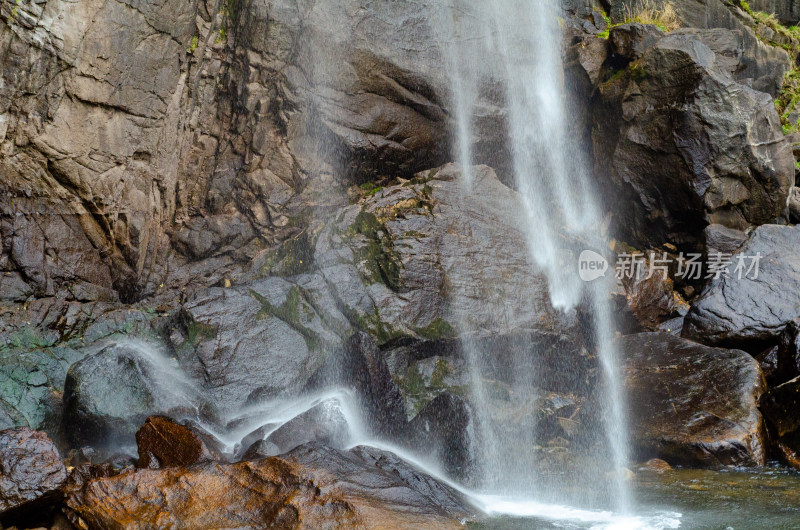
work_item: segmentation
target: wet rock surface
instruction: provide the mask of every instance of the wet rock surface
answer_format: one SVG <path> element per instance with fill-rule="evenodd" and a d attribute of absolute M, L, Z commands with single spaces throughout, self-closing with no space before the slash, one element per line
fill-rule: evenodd
<path fill-rule="evenodd" d="M 88 444 L 96 447 L 133 445 L 135 433 L 148 417 L 155 414 L 168 414 L 174 417 L 194 417 L 205 414 L 213 416 L 213 408 L 192 384 L 169 367 L 169 360 L 150 348 L 136 343 L 111 344 L 96 354 L 88 357 L 72 366 L 66 377 L 64 401 L 64 422 L 69 442 L 76 447 Z"/>
<path fill-rule="evenodd" d="M 347 452 L 312 445 L 299 447 L 285 456 L 234 464 L 205 463 L 188 468 L 168 468 L 160 470 L 137 470 L 113 477 L 90 480 L 67 498 L 66 504 L 73 513 L 90 526 L 99 527 L 139 528 L 143 525 L 166 525 L 182 528 L 258 527 L 267 526 L 282 528 L 459 528 L 459 519 L 473 516 L 473 508 L 455 491 L 414 470 L 389 454 L 368 450 L 366 458 L 360 457 L 358 450 Z M 379 466 L 374 462 L 384 458 Z"/>
<path fill-rule="evenodd" d="M 795 250 L 800 242 L 800 229 L 792 226 L 765 225 L 756 229 L 747 241 L 732 258 L 730 274 L 711 280 L 707 288 L 693 305 L 687 316 L 683 334 L 689 338 L 710 344 L 738 344 L 744 346 L 775 343 L 790 321 L 800 314 L 800 298 L 797 294 L 800 289 L 800 257 Z M 746 257 L 741 280 L 735 270 L 739 262 L 737 256 Z M 753 258 L 758 257 L 757 277 L 755 267 L 748 275 L 748 269 L 754 265 Z"/>
<path fill-rule="evenodd" d="M 305 390 L 311 391 L 333 385 L 342 385 L 346 388 L 353 388 L 369 424 L 368 428 L 377 434 L 392 437 L 402 432 L 406 422 L 403 400 L 403 395 L 393 379 L 383 354 L 372 337 L 364 332 L 358 332 L 349 338 L 339 351 L 331 355 L 309 381 Z"/>
<path fill-rule="evenodd" d="M 631 274 L 622 275 L 621 282 L 625 299 L 626 310 L 635 322 L 635 330 L 640 331 L 662 331 L 679 333 L 683 318 L 689 310 L 689 305 L 675 289 L 674 283 L 669 274 L 669 270 L 664 270 L 665 265 L 657 263 L 666 259 L 668 264 L 672 258 L 665 252 L 650 252 L 640 259 L 640 269 Z"/>
<path fill-rule="evenodd" d="M 0 431 L 0 517 L 19 516 L 22 512 L 33 511 L 61 497 L 60 489 L 67 479 L 67 471 L 55 446 L 45 433 L 24 427 Z"/>
<path fill-rule="evenodd" d="M 154 469 L 165 467 L 185 466 L 207 460 L 223 460 L 223 456 L 217 449 L 213 443 L 211 437 L 184 425 L 179 424 L 167 417 L 159 416 L 152 416 L 147 418 L 144 424 L 136 433 L 136 440 L 139 457 L 137 467 Z"/>
<path fill-rule="evenodd" d="M 380 425 L 373 426 L 379 431 L 395 430 L 400 419 L 398 397 L 373 348 L 362 335 L 352 340 L 354 330 L 368 333 L 380 347 L 392 341 L 446 342 L 454 340 L 457 328 L 465 321 L 488 340 L 525 331 L 530 349 L 561 359 L 583 348 L 583 336 L 575 311 L 561 312 L 551 306 L 545 278 L 532 266 L 519 220 L 505 203 L 519 204 L 519 195 L 500 182 L 491 168 L 477 167 L 472 186 L 481 192 L 474 196 L 461 193 L 463 170 L 454 164 L 418 174 L 414 179 L 378 191 L 358 204 L 344 208 L 333 223 L 323 228 L 317 237 L 311 258 L 318 271 L 291 276 L 256 279 L 243 285 L 203 290 L 189 297 L 182 310 L 182 323 L 169 338 L 182 367 L 203 385 L 224 409 L 326 384 L 354 385 Z M 570 242 L 564 242 L 564 252 L 571 252 Z M 456 296 L 442 297 L 445 288 Z"/>
<path fill-rule="evenodd" d="M 452 477 L 467 478 L 472 470 L 474 450 L 472 444 L 475 438 L 475 428 L 472 415 L 467 403 L 463 398 L 444 392 L 427 404 L 409 424 L 405 433 L 406 444 L 425 455 L 435 455 L 436 461 L 441 462 L 447 473 Z"/>
<path fill-rule="evenodd" d="M 586 307 L 564 312 L 551 307 L 547 282 L 532 262 L 519 213 L 523 201 L 512 188 L 505 131 L 511 118 L 490 63 L 480 84 L 471 149 L 479 165 L 469 171 L 449 163 L 457 117 L 448 71 L 449 23 L 480 46 L 471 5 L 456 21 L 419 2 L 275 2 L 89 2 L 4 2 L 0 12 L 0 428 L 24 425 L 46 431 L 75 467 L 65 487 L 58 455 L 43 434 L 20 430 L 0 451 L 2 469 L 22 470 L 23 478 L 0 478 L 0 509 L 60 511 L 64 491 L 73 515 L 91 527 L 454 527 L 475 514 L 461 495 L 390 453 L 362 446 L 346 452 L 351 426 L 337 403 L 323 402 L 285 424 L 247 425 L 235 455 L 248 463 L 227 464 L 198 420 L 215 427 L 232 412 L 343 386 L 366 412 L 365 430 L 435 456 L 452 476 L 468 477 L 476 448 L 471 445 L 470 374 L 464 357 L 465 341 L 484 363 L 490 413 L 515 443 L 531 432 L 531 459 L 569 453 L 601 412 L 590 410 L 598 371 Z M 782 90 L 794 42 L 777 42 L 734 2 L 672 0 L 683 27 L 667 34 L 653 25 L 624 22 L 626 0 L 603 1 L 609 19 L 591 2 L 567 0 L 563 23 L 568 55 L 566 86 L 579 92 L 573 134 L 592 140 L 596 170 L 612 210 L 608 234 L 648 249 L 670 242 L 672 249 L 763 255 L 759 279 L 710 279 L 699 297 L 679 286 L 693 306 L 684 323 L 686 304 L 667 275 L 626 284 L 623 304 L 635 330 L 667 330 L 709 345 L 745 349 L 758 358 L 655 333 L 624 337 L 636 443 L 642 455 L 698 466 L 761 464 L 766 450 L 758 402 L 777 451 L 789 465 L 800 466 L 795 397 L 800 365 L 794 227 L 757 225 L 800 221 L 794 161 L 772 101 Z M 519 395 L 509 384 L 520 359 L 539 363 L 535 399 Z M 570 270 L 584 244 L 562 234 L 559 250 Z M 792 3 L 752 0 L 752 9 L 772 9 L 789 21 Z M 760 365 L 771 388 L 760 400 Z M 134 441 L 144 469 L 131 470 Z M 472 194 L 463 193 L 467 173 L 472 173 Z M 144 349 L 127 339 L 147 339 Z"/>
<path fill-rule="evenodd" d="M 765 388 L 762 373 L 756 361 L 745 352 L 708 347 L 664 333 L 641 333 L 620 338 L 617 343 L 625 361 L 625 383 L 627 388 L 632 440 L 641 456 L 662 458 L 670 463 L 706 467 L 729 465 L 763 465 L 765 461 L 764 428 L 758 402 Z"/>
<path fill-rule="evenodd" d="M 791 146 L 784 138 L 779 119 L 769 96 L 744 86 L 731 77 L 715 50 L 699 35 L 672 33 L 654 41 L 651 35 L 632 35 L 628 30 L 626 39 L 618 39 L 623 52 L 639 44 L 647 49 L 635 60 L 616 66 L 600 84 L 597 103 L 592 105 L 594 148 L 606 183 L 605 190 L 610 206 L 614 209 L 619 232 L 630 241 L 688 243 L 699 240 L 705 224 L 715 223 L 739 230 L 772 221 L 783 212 L 794 174 Z M 626 32 L 624 25 L 611 31 Z M 672 104 L 677 101 L 686 102 L 678 108 Z"/>
<path fill-rule="evenodd" d="M 339 402 L 335 400 L 327 400 L 302 413 L 281 426 L 267 437 L 266 441 L 276 445 L 281 453 L 289 451 L 302 444 L 316 442 L 338 449 L 343 449 L 348 443 L 350 439 L 349 425 Z"/>

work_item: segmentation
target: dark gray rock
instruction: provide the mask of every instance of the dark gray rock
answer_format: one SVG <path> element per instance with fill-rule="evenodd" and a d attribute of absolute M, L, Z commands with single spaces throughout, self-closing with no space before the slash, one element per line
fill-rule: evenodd
<path fill-rule="evenodd" d="M 718 253 L 727 254 L 732 254 L 738 250 L 747 240 L 748 236 L 744 232 L 725 227 L 721 225 L 712 224 L 705 228 L 704 233 L 706 245 L 706 255 L 710 255 Z"/>
<path fill-rule="evenodd" d="M 756 348 L 770 342 L 775 343 L 789 322 L 800 315 L 800 256 L 796 250 L 800 244 L 800 228 L 791 226 L 765 225 L 754 230 L 749 239 L 733 257 L 730 275 L 711 280 L 709 286 L 695 302 L 687 315 L 683 336 L 709 344 L 730 344 Z M 733 274 L 738 261 L 737 256 L 753 257 L 761 254 L 758 264 L 758 277 L 753 279 L 755 270 L 739 279 L 738 274 Z M 752 262 L 748 258 L 745 262 L 745 272 Z"/>
<path fill-rule="evenodd" d="M 748 2 L 751 9 L 756 11 L 760 11 L 768 13 L 774 13 L 777 17 L 781 24 L 788 26 L 796 26 L 800 20 L 800 5 L 794 0 L 752 0 Z"/>
<path fill-rule="evenodd" d="M 780 382 L 793 378 L 800 373 L 800 318 L 796 318 L 788 323 L 781 334 L 777 348 L 776 357 L 776 369 L 774 374 L 774 378 L 782 380 Z"/>
<path fill-rule="evenodd" d="M 0 431 L 0 517 L 10 516 L 13 512 L 18 516 L 20 512 L 33 511 L 49 502 L 57 501 L 62 494 L 59 490 L 67 478 L 66 469 L 55 446 L 45 433 L 24 427 Z"/>
<path fill-rule="evenodd" d="M 612 52 L 618 56 L 629 61 L 637 60 L 660 39 L 665 35 L 658 27 L 653 25 L 636 23 L 627 23 L 611 28 L 609 35 L 609 40 L 612 46 Z"/>
<path fill-rule="evenodd" d="M 323 308 L 321 315 L 316 308 L 324 307 L 326 293 L 305 289 L 302 280 L 294 282 L 272 277 L 241 287 L 207 289 L 191 296 L 182 308 L 182 333 L 172 336 L 172 342 L 182 366 L 199 381 L 203 381 L 211 397 L 224 409 L 234 411 L 249 399 L 257 401 L 257 396 L 269 397 L 286 392 L 299 391 L 319 368 L 327 354 L 342 344 L 340 333 L 346 333 L 348 322 L 340 315 L 329 319 Z"/>
<path fill-rule="evenodd" d="M 761 399 L 761 407 L 765 416 L 773 426 L 778 437 L 784 437 L 796 432 L 800 426 L 800 416 L 798 412 L 800 408 L 800 377 L 796 377 L 769 390 Z"/>
<path fill-rule="evenodd" d="M 459 165 L 449 165 L 421 173 L 409 182 L 380 190 L 361 204 L 343 209 L 333 226 L 324 231 L 317 242 L 315 259 L 342 311 L 363 330 L 376 337 L 379 345 L 400 338 L 434 341 L 453 339 L 462 325 L 475 332 L 475 336 L 504 336 L 524 330 L 544 340 L 571 342 L 577 351 L 582 340 L 575 312 L 564 312 L 553 309 L 549 297 L 546 279 L 533 263 L 527 250 L 522 221 L 515 213 L 522 206 L 520 196 L 499 181 L 493 170 L 485 166 L 473 167 L 473 194 L 464 194 L 462 190 L 463 173 Z M 571 243 L 565 235 L 562 251 L 572 257 Z M 441 296 L 445 289 L 450 296 Z"/>
<path fill-rule="evenodd" d="M 789 55 L 784 49 L 766 44 L 760 40 L 752 27 L 753 23 L 734 3 L 721 0 L 671 0 L 670 3 L 677 13 L 682 27 L 676 33 L 687 32 L 706 35 L 700 38 L 712 49 L 718 50 L 719 38 L 722 34 L 719 30 L 730 31 L 734 34 L 722 38 L 730 44 L 732 38 L 738 42 L 734 47 L 726 43 L 723 49 L 741 49 L 734 54 L 722 53 L 727 57 L 720 62 L 730 64 L 730 59 L 739 56 L 738 63 L 733 74 L 736 81 L 760 91 L 768 93 L 774 97 L 779 93 L 783 83 L 783 76 L 791 67 Z M 624 22 L 626 8 L 635 10 L 636 6 L 641 4 L 646 0 L 610 0 L 609 16 L 614 24 Z M 703 30 L 716 30 L 709 34 Z M 659 0 L 656 5 L 663 4 Z"/>
<path fill-rule="evenodd" d="M 467 478 L 473 469 L 473 450 L 472 443 L 475 438 L 470 408 L 464 398 L 444 392 L 426 405 L 409 424 L 405 433 L 405 443 L 419 453 L 426 455 L 435 455 L 435 460 L 440 462 L 449 476 Z"/>
<path fill-rule="evenodd" d="M 784 139 L 779 119 L 770 96 L 738 84 L 717 62 L 717 55 L 696 35 L 675 33 L 665 36 L 641 56 L 599 87 L 599 100 L 592 106 L 594 151 L 605 180 L 607 199 L 614 212 L 616 229 L 628 241 L 660 244 L 667 240 L 676 244 L 697 242 L 706 224 L 715 223 L 739 230 L 773 221 L 783 212 L 794 175 L 794 163 L 790 144 Z"/>
<path fill-rule="evenodd" d="M 384 188 L 361 202 L 342 209 L 333 222 L 324 226 L 314 242 L 312 258 L 316 272 L 281 278 L 273 276 L 230 287 L 201 290 L 186 298 L 180 322 L 169 338 L 182 366 L 206 387 L 217 403 L 229 410 L 268 399 L 338 384 L 353 387 L 376 422 L 370 427 L 379 432 L 395 432 L 402 419 L 400 402 L 394 383 L 384 369 L 379 351 L 364 334 L 351 338 L 355 330 L 366 332 L 381 346 L 399 341 L 428 342 L 442 345 L 454 340 L 462 323 L 475 332 L 475 340 L 496 341 L 508 336 L 526 337 L 519 341 L 532 354 L 547 355 L 559 367 L 576 359 L 570 355 L 583 351 L 583 336 L 576 311 L 564 312 L 552 308 L 546 280 L 532 263 L 520 219 L 509 204 L 521 206 L 519 195 L 501 183 L 489 167 L 475 167 L 474 194 L 462 194 L 462 170 L 451 165 L 419 174 L 413 180 Z M 290 269 L 308 256 L 287 254 L 283 263 Z M 565 236 L 562 251 L 571 256 L 571 244 Z"/>
<path fill-rule="evenodd" d="M 383 471 L 397 477 L 437 505 L 449 511 L 457 513 L 465 510 L 469 511 L 469 504 L 465 503 L 465 499 L 460 493 L 416 468 L 393 453 L 368 446 L 357 446 L 350 450 L 352 454 Z"/>
<path fill-rule="evenodd" d="M 769 387 L 774 386 L 784 380 L 779 369 L 779 346 L 773 346 L 763 351 L 755 357 L 759 364 Z"/>
<path fill-rule="evenodd" d="M 61 395 L 64 389 L 64 379 L 70 366 L 84 357 L 84 353 L 67 347 L 54 347 L 28 351 L 10 350 L 0 353 L 0 428 L 9 428 L 17 426 L 25 426 L 46 431 L 57 440 L 60 428 Z"/>
<path fill-rule="evenodd" d="M 666 323 L 684 317 L 689 309 L 689 305 L 675 289 L 674 284 L 667 271 L 655 269 L 649 276 L 651 260 L 662 260 L 666 254 L 662 251 L 645 252 L 645 257 L 640 257 L 642 265 L 641 273 L 637 273 L 630 276 L 625 275 L 621 280 L 625 302 L 628 311 L 636 323 L 635 328 L 639 331 L 650 331 L 673 330 L 672 325 Z M 667 260 L 676 260 L 674 256 L 667 255 Z"/>
<path fill-rule="evenodd" d="M 249 445 L 239 460 L 256 460 L 273 456 L 279 455 L 281 452 L 277 445 L 271 442 L 264 440 L 258 440 Z"/>
<path fill-rule="evenodd" d="M 19 273 L 13 272 L 7 272 L 5 273 L 0 273 L 0 300 L 4 300 L 20 302 L 25 300 L 33 294 L 33 289 L 24 281 Z"/>
<path fill-rule="evenodd" d="M 617 343 L 624 358 L 631 436 L 639 458 L 643 460 L 653 457 L 661 458 L 671 463 L 705 467 L 716 467 L 722 465 L 763 465 L 765 460 L 763 421 L 757 404 L 765 386 L 758 362 L 745 352 L 708 347 L 664 333 L 643 333 L 620 338 Z"/>
<path fill-rule="evenodd" d="M 800 223 L 800 188 L 793 187 L 789 196 L 788 204 L 789 214 L 789 221 L 794 224 Z"/>
<path fill-rule="evenodd" d="M 133 446 L 135 433 L 149 416 L 161 414 L 176 418 L 199 417 L 214 421 L 214 410 L 199 389 L 178 369 L 173 360 L 159 352 L 151 345 L 129 342 L 109 345 L 99 352 L 76 363 L 69 369 L 64 387 L 64 430 L 68 441 L 74 447 L 89 445 L 99 448 L 114 446 Z"/>
<path fill-rule="evenodd" d="M 313 442 L 318 442 L 331 447 L 341 449 L 346 447 L 351 438 L 350 427 L 342 409 L 342 403 L 334 398 L 322 402 L 284 424 L 273 432 L 266 438 L 267 442 L 274 444 L 279 448 L 281 453 L 289 451 L 302 444 Z"/>
<path fill-rule="evenodd" d="M 341 349 L 331 354 L 317 373 L 309 381 L 305 389 L 311 391 L 329 387 L 343 386 L 354 390 L 370 428 L 376 435 L 394 437 L 401 433 L 406 423 L 402 393 L 394 381 L 383 356 L 373 338 L 363 332 L 359 332 L 350 337 Z"/>
<path fill-rule="evenodd" d="M 342 484 L 348 489 L 347 482 L 358 488 L 360 483 L 381 489 L 381 498 L 389 500 L 393 504 L 404 497 L 410 500 L 417 498 L 425 499 L 425 505 L 429 504 L 445 512 L 468 519 L 474 516 L 474 507 L 464 495 L 399 458 L 393 453 L 366 446 L 359 446 L 347 451 L 339 451 L 316 444 L 308 444 L 295 449 L 282 457 L 326 471 L 337 477 L 353 477 Z M 397 495 L 395 488 L 410 495 Z"/>

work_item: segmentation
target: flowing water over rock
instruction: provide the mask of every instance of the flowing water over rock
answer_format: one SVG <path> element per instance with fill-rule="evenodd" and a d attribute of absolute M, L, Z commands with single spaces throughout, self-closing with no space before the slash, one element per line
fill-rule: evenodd
<path fill-rule="evenodd" d="M 792 146 L 780 126 L 796 120 L 797 108 L 774 111 L 785 73 L 800 53 L 800 41 L 731 2 L 673 0 L 685 29 L 626 22 L 629 0 L 395 0 L 391 2 L 274 0 L 125 2 L 20 1 L 0 8 L 0 202 L 0 428 L 8 449 L 0 455 L 0 526 L 43 526 L 56 512 L 82 518 L 81 527 L 416 527 L 541 528 L 796 527 L 800 476 L 763 467 L 774 457 L 800 470 L 800 321 L 795 288 L 797 255 L 797 215 Z M 680 282 L 675 271 L 614 286 L 609 262 L 632 248 L 758 254 L 765 258 L 759 278 Z M 750 470 L 699 472 L 670 466 L 756 466 Z"/>
<path fill-rule="evenodd" d="M 456 150 L 465 169 L 481 161 L 480 134 L 485 133 L 479 120 L 489 92 L 506 104 L 507 130 L 492 131 L 508 139 L 508 179 L 519 192 L 522 207 L 518 212 L 527 240 L 531 267 L 547 276 L 551 305 L 564 313 L 575 313 L 582 305 L 592 316 L 584 325 L 601 368 L 603 422 L 594 429 L 594 436 L 608 439 L 586 464 L 596 476 L 611 473 L 614 492 L 610 499 L 614 508 L 625 511 L 631 507 L 622 471 L 627 464 L 627 428 L 616 352 L 612 343 L 613 327 L 607 302 L 609 281 L 584 284 L 577 273 L 579 248 L 604 252 L 603 222 L 580 138 L 569 130 L 568 92 L 562 73 L 558 1 L 532 2 L 505 0 L 489 3 L 462 1 L 452 6 L 431 8 L 435 19 L 442 29 L 440 35 L 453 79 L 451 85 L 457 123 Z M 547 497 L 552 486 L 543 481 L 530 454 L 536 446 L 537 434 L 534 426 L 510 436 L 492 412 L 487 381 L 488 361 L 494 352 L 468 339 L 461 341 L 472 372 L 471 391 L 478 428 L 476 444 L 479 454 L 480 486 L 491 491 Z M 511 391 L 518 396 L 536 395 L 541 385 L 538 372 L 542 369 L 540 353 L 513 356 Z M 459 321 L 461 335 L 468 337 L 475 331 L 468 320 Z M 474 193 L 471 171 L 467 170 L 464 193 Z M 451 299 L 468 296 L 468 291 L 453 290 Z M 587 502 L 586 497 L 572 502 Z M 566 495 L 563 486 L 558 495 Z"/>

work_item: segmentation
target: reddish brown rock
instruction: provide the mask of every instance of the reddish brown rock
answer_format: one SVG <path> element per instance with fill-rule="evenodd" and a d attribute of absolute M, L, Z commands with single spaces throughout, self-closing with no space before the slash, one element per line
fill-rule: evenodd
<path fill-rule="evenodd" d="M 77 523 L 93 528 L 137 529 L 142 528 L 189 528 L 198 530 L 216 528 L 343 529 L 367 528 L 462 528 L 459 520 L 472 517 L 472 510 L 463 500 L 456 506 L 450 501 L 459 495 L 451 489 L 446 502 L 441 500 L 441 492 L 411 486 L 431 479 L 418 472 L 408 481 L 403 473 L 387 471 L 354 453 L 313 446 L 304 446 L 286 456 L 233 464 L 207 462 L 188 467 L 176 467 L 157 470 L 140 469 L 112 477 L 93 480 L 68 496 L 66 503 Z"/>
<path fill-rule="evenodd" d="M 672 468 L 669 463 L 660 459 L 654 458 L 645 462 L 640 466 L 640 470 L 648 471 L 658 473 L 662 473 L 671 470 Z"/>
<path fill-rule="evenodd" d="M 24 427 L 0 431 L 0 515 L 32 509 L 59 496 L 59 489 L 64 483 L 67 477 L 66 470 L 55 446 L 45 433 Z"/>
<path fill-rule="evenodd" d="M 186 426 L 177 423 L 167 417 L 161 416 L 150 416 L 137 432 L 136 437 L 139 455 L 138 468 L 155 468 L 175 466 L 183 466 L 207 460 L 221 460 L 222 456 L 205 434 Z"/>
<path fill-rule="evenodd" d="M 639 457 L 643 459 L 658 457 L 672 464 L 683 464 L 701 467 L 717 467 L 721 465 L 763 465 L 765 461 L 763 420 L 758 408 L 758 402 L 765 385 L 762 372 L 756 360 L 743 351 L 708 347 L 664 333 L 641 333 L 620 338 L 617 344 L 625 360 L 625 378 L 628 396 L 631 438 Z"/>
<path fill-rule="evenodd" d="M 663 331 L 672 332 L 677 330 L 669 326 L 667 321 L 682 317 L 689 311 L 689 305 L 674 289 L 673 281 L 665 271 L 653 267 L 652 274 L 650 270 L 652 260 L 642 257 L 642 268 L 639 275 L 623 276 L 622 283 L 624 289 L 627 309 L 634 318 L 640 330 L 647 331 Z M 648 258 L 662 259 L 663 252 L 648 253 Z"/>

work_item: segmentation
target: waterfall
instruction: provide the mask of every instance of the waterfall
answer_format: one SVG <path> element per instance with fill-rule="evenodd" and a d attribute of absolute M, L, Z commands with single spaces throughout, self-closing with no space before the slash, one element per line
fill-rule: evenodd
<path fill-rule="evenodd" d="M 455 122 L 455 153 L 464 170 L 465 193 L 472 193 L 471 165 L 485 161 L 475 146 L 479 143 L 477 120 L 487 105 L 484 95 L 490 91 L 505 104 L 505 130 L 492 132 L 507 137 L 509 159 L 507 163 L 510 183 L 519 191 L 524 205 L 523 218 L 532 264 L 547 277 L 553 307 L 571 313 L 582 303 L 594 317 L 586 332 L 592 336 L 602 375 L 602 425 L 597 425 L 597 437 L 606 439 L 603 450 L 593 457 L 595 470 L 613 478 L 612 508 L 624 512 L 630 508 L 629 494 L 622 471 L 628 464 L 626 416 L 617 355 L 612 342 L 614 325 L 608 298 L 611 279 L 585 283 L 577 275 L 577 255 L 564 249 L 563 238 L 582 242 L 585 248 L 601 251 L 608 246 L 602 233 L 603 219 L 584 147 L 570 130 L 571 117 L 563 66 L 559 0 L 456 0 L 452 3 L 432 3 L 431 12 L 451 79 L 451 113 Z M 487 352 L 467 337 L 463 343 L 463 353 L 471 367 L 473 387 L 472 399 L 479 435 L 480 482 L 486 490 L 521 493 L 535 497 L 548 496 L 536 474 L 536 465 L 525 452 L 534 442 L 535 432 L 523 439 L 508 440 L 493 422 L 483 377 Z M 537 372 L 536 360 L 522 359 L 515 366 L 514 392 L 534 401 Z M 469 323 L 462 323 L 461 335 L 470 337 Z M 563 499 L 566 493 L 560 492 L 556 496 Z"/>

